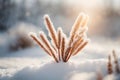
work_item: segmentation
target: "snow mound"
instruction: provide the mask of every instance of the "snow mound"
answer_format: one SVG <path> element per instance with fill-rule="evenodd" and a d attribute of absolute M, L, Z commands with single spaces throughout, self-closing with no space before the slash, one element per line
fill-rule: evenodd
<path fill-rule="evenodd" d="M 102 69 L 100 70 L 104 71 L 106 70 L 102 67 L 105 65 L 105 61 L 103 60 L 99 61 L 92 61 L 80 62 L 79 64 L 77 63 L 70 62 L 66 63 L 60 62 L 61 63 L 49 62 L 43 64 L 39 64 L 42 66 L 36 67 L 31 66 L 33 67 L 28 66 L 30 67 L 26 67 L 18 71 L 11 76 L 5 76 L 0 79 L 3 80 L 80 80 L 78 79 L 87 80 L 95 80 L 96 78 L 96 70 L 97 68 L 95 67 L 98 67 L 98 64 L 102 63 L 104 64 L 101 64 Z"/>

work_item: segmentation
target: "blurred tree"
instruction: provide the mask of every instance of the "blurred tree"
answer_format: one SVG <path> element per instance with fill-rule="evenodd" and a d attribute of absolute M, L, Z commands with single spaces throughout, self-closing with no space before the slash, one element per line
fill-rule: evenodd
<path fill-rule="evenodd" d="M 66 11 L 70 9 L 68 7 L 67 9 L 67 4 L 66 6 L 63 0 L 61 1 L 49 1 L 45 2 L 47 1 L 37 0 L 0 0 L 0 31 L 4 31 L 20 22 L 30 23 L 36 26 L 42 26 L 44 25 L 40 23 L 40 20 L 42 20 L 42 16 L 45 14 L 50 14 L 51 17 L 55 17 L 53 21 L 56 21 L 56 24 L 62 24 L 58 22 L 62 22 L 67 23 L 64 21 L 59 20 L 60 18 L 64 18 L 68 16 L 68 13 L 72 12 L 71 11 L 71 9 L 70 12 Z"/>
<path fill-rule="evenodd" d="M 10 15 L 13 13 L 10 11 L 13 11 L 15 6 L 15 5 L 12 0 L 0 0 L 0 31 L 6 30 L 8 27 Z"/>
<path fill-rule="evenodd" d="M 26 18 L 26 0 L 22 0 L 20 5 L 18 6 L 19 8 L 19 13 L 17 13 L 21 15 L 18 16 L 18 20 L 25 20 Z"/>

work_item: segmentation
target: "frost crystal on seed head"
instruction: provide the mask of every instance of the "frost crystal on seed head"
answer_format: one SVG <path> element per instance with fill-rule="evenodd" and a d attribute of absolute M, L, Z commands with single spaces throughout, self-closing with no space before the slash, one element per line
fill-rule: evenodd
<path fill-rule="evenodd" d="M 43 31 L 40 31 L 39 35 L 40 39 L 39 40 L 35 33 L 30 33 L 30 35 L 35 42 L 37 42 L 37 43 L 46 53 L 52 57 L 53 57 L 53 58 L 57 63 L 61 61 L 66 62 L 70 59 L 70 57 L 75 55 L 77 54 L 88 44 L 89 40 L 87 37 L 87 33 L 86 35 L 88 29 L 87 25 L 89 17 L 83 13 L 80 13 L 72 27 L 72 29 L 71 29 L 69 38 L 68 39 L 60 26 L 57 30 L 58 31 L 56 31 L 52 22 L 50 19 L 51 18 L 47 15 L 44 16 L 44 20 L 46 27 L 48 31 L 48 34 L 51 40 L 51 43 L 47 38 L 47 37 L 44 33 Z"/>

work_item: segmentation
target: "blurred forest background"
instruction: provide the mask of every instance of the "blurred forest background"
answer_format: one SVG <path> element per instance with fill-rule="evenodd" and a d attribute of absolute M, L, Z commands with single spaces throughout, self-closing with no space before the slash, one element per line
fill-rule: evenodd
<path fill-rule="evenodd" d="M 35 32 L 39 32 L 40 30 L 44 30 L 47 34 L 47 30 L 45 28 L 43 19 L 43 15 L 45 14 L 49 14 L 53 23 L 56 28 L 60 26 L 61 27 L 65 30 L 63 31 L 68 34 L 74 22 L 74 21 L 80 12 L 83 12 L 89 15 L 90 19 L 89 20 L 89 25 L 88 23 L 89 29 L 88 34 L 90 38 L 97 40 L 101 39 L 105 40 L 106 43 L 108 39 L 110 41 L 119 42 L 120 44 L 120 1 L 118 0 L 94 0 L 90 1 L 86 0 L 0 0 L 0 53 L 4 53 L 12 51 L 16 51 L 20 49 L 24 49 L 30 47 L 34 45 L 32 41 L 29 39 L 28 34 L 31 31 Z"/>

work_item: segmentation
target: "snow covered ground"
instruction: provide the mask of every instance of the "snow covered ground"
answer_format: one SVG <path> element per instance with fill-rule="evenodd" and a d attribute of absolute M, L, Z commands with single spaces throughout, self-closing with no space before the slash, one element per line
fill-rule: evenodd
<path fill-rule="evenodd" d="M 110 41 L 97 41 L 91 40 L 91 41 L 85 48 L 81 53 L 73 57 L 66 63 L 55 63 L 51 57 L 50 57 L 42 50 L 37 46 L 32 48 L 27 48 L 29 49 L 22 50 L 12 53 L 5 53 L 3 56 L 3 53 L 0 57 L 0 80 L 81 80 L 97 80 L 97 73 L 101 72 L 103 77 L 104 77 L 104 80 L 114 80 L 114 79 L 119 77 L 119 74 L 116 78 L 116 75 L 112 75 L 106 76 L 107 72 L 107 60 L 108 54 L 111 54 L 113 48 L 114 49 L 115 49 L 119 59 L 119 63 L 120 61 L 120 57 L 119 52 L 120 54 L 119 46 L 120 48 L 119 44 L 114 42 L 114 43 Z M 119 80 L 120 78 L 118 79 Z"/>

